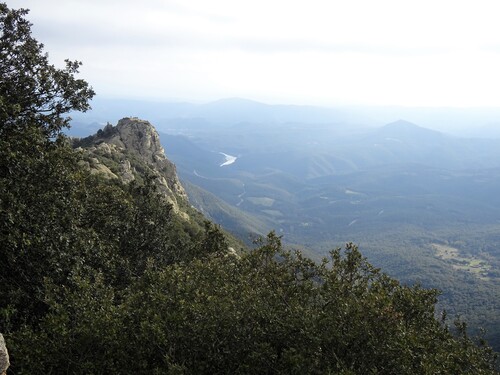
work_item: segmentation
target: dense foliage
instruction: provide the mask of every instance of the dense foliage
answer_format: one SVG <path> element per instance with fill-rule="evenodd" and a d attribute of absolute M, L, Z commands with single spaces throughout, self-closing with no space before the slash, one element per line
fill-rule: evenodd
<path fill-rule="evenodd" d="M 4 136 L 9 131 L 22 127 L 27 123 L 36 125 L 48 135 L 55 135 L 64 127 L 69 124 L 69 118 L 62 116 L 71 110 L 85 111 L 90 108 L 88 101 L 95 94 L 85 81 L 74 77 L 81 63 L 77 61 L 66 60 L 66 68 L 58 69 L 49 63 L 47 54 L 43 53 L 43 45 L 35 40 L 31 35 L 31 24 L 23 17 L 27 14 L 27 10 L 10 10 L 5 3 L 0 3 L 0 22 L 1 26 L 0 47 L 0 73 L 1 77 L 0 96 L 0 119 L 2 123 L 0 135 Z"/>
<path fill-rule="evenodd" d="M 273 232 L 253 251 L 239 255 L 229 252 L 225 236 L 209 222 L 203 228 L 178 218 L 147 175 L 143 183 L 127 185 L 93 176 L 80 161 L 82 155 L 71 149 L 59 131 L 68 120 L 62 116 L 71 109 L 86 110 L 91 91 L 85 82 L 74 79 L 75 69 L 57 70 L 49 65 L 40 45 L 31 38 L 24 11 L 13 11 L 0 3 L 2 71 L 0 86 L 1 120 L 0 143 L 0 331 L 5 334 L 11 355 L 12 369 L 15 374 L 58 373 L 90 374 L 135 373 L 228 373 L 459 374 L 494 374 L 494 357 L 488 346 L 473 344 L 460 324 L 457 338 L 433 315 L 437 291 L 403 286 L 369 265 L 353 244 L 347 244 L 345 251 L 333 250 L 329 259 L 317 264 L 301 254 L 284 250 L 278 237 Z"/>
<path fill-rule="evenodd" d="M 338 250 L 332 252 L 330 261 L 316 264 L 298 254 L 283 251 L 278 237 L 271 233 L 261 247 L 240 257 L 221 252 L 160 268 L 149 265 L 143 275 L 134 279 L 125 290 L 120 291 L 107 284 L 104 273 L 96 272 L 80 275 L 73 280 L 75 287 L 46 284 L 46 299 L 49 309 L 38 327 L 25 327 L 18 332 L 14 341 L 28 373 L 42 367 L 50 372 L 87 373 L 327 373 L 363 374 L 493 373 L 493 358 L 488 349 L 475 346 L 466 336 L 456 339 L 433 317 L 436 291 L 404 287 L 371 267 L 352 244 L 348 245 L 344 255 Z"/>

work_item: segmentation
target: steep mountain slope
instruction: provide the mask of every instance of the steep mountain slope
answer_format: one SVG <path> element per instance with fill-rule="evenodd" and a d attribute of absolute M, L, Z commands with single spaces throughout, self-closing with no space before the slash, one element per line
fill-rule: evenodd
<path fill-rule="evenodd" d="M 223 226 L 232 233 L 236 234 L 246 242 L 252 242 L 248 239 L 258 236 L 262 236 L 272 229 L 271 224 L 253 217 L 229 205 L 205 190 L 188 183 L 189 197 L 178 176 L 176 166 L 167 158 L 158 133 L 154 126 L 150 122 L 136 118 L 123 118 L 114 126 L 108 123 L 103 129 L 98 130 L 96 134 L 83 138 L 73 138 L 72 146 L 84 154 L 83 160 L 93 173 L 97 173 L 109 179 L 118 179 L 126 183 L 136 180 L 140 182 L 146 179 L 152 179 L 171 205 L 175 213 L 185 220 L 191 222 L 199 227 L 203 227 L 203 221 L 209 219 Z M 241 248 L 241 241 L 226 233 L 230 245 L 235 248 Z M 186 149 L 189 153 L 189 147 L 178 140 L 172 150 Z M 203 208 L 208 206 L 212 207 L 209 211 Z"/>
<path fill-rule="evenodd" d="M 261 215 L 250 214 L 234 206 L 227 203 L 213 194 L 187 181 L 183 182 L 189 197 L 191 204 L 210 220 L 221 225 L 227 230 L 236 235 L 243 241 L 250 244 L 258 236 L 264 237 L 268 233 L 274 229 L 274 223 Z"/>
<path fill-rule="evenodd" d="M 100 173 L 110 178 L 119 178 L 127 183 L 137 179 L 143 179 L 147 176 L 153 177 L 160 188 L 173 206 L 176 212 L 181 212 L 181 206 L 185 206 L 187 202 L 187 195 L 178 178 L 175 165 L 166 158 L 164 149 L 161 145 L 157 131 L 149 122 L 135 118 L 122 118 L 115 127 L 109 124 L 94 135 L 81 139 L 74 139 L 73 146 L 82 151 L 89 166 L 96 173 Z M 186 212 L 182 212 L 186 218 Z"/>

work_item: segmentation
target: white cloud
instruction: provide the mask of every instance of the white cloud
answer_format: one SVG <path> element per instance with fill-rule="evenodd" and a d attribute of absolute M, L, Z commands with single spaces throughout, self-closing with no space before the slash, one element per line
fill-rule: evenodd
<path fill-rule="evenodd" d="M 495 1 L 451 1 L 359 0 L 345 1 L 255 0 L 251 1 L 223 0 L 144 1 L 78 0 L 57 1 L 11 0 L 9 6 L 31 8 L 30 18 L 34 24 L 35 36 L 44 43 L 54 62 L 69 58 L 83 60 L 83 75 L 102 95 L 118 95 L 142 97 L 183 97 L 187 99 L 207 100 L 225 96 L 240 96 L 275 102 L 316 103 L 320 104 L 353 103 L 417 105 L 449 105 L 462 106 L 495 105 L 500 102 L 498 65 L 500 57 L 500 25 L 496 19 L 500 5 Z"/>

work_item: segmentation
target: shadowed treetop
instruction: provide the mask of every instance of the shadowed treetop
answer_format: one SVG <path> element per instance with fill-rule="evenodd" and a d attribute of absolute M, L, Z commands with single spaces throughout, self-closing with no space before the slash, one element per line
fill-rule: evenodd
<path fill-rule="evenodd" d="M 62 128 L 69 126 L 70 117 L 64 115 L 73 110 L 84 111 L 90 109 L 89 100 L 94 96 L 94 92 L 85 80 L 74 78 L 81 64 L 77 61 L 65 60 L 66 68 L 60 69 L 49 63 L 48 54 L 43 51 L 44 46 L 31 36 L 31 23 L 24 18 L 29 11 L 24 9 L 15 10 L 9 9 L 5 3 L 0 3 L 0 119 L 2 123 L 0 130 L 0 137 L 15 129 L 22 128 L 29 124 L 39 127 L 49 138 L 58 134 Z"/>

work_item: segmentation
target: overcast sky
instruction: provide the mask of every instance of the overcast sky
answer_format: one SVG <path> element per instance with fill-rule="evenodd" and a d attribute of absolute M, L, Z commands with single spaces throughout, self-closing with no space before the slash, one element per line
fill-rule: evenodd
<path fill-rule="evenodd" d="M 31 9 L 29 16 L 35 37 L 45 45 L 52 62 L 58 65 L 66 58 L 81 60 L 84 64 L 81 74 L 101 96 L 207 101 L 227 97 L 242 97 L 270 103 L 312 104 L 325 105 L 360 104 L 422 106 L 500 106 L 500 1 L 422 0 L 341 0 L 178 0 L 6 0 L 10 7 Z"/>

